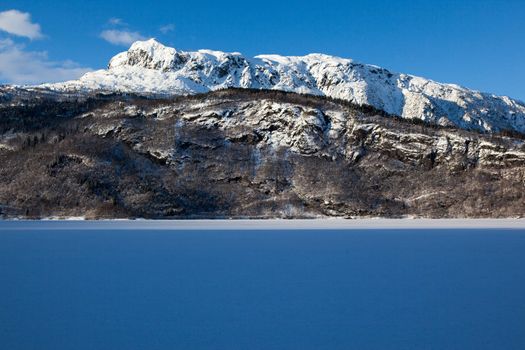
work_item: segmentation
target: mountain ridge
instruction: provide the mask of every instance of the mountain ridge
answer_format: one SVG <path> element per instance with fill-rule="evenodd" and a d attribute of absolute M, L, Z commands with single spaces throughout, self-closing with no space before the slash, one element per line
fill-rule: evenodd
<path fill-rule="evenodd" d="M 377 66 L 358 63 L 353 60 L 321 54 L 311 54 L 303 56 L 260 55 L 249 58 L 237 52 L 232 53 L 210 50 L 187 52 L 165 46 L 153 39 L 133 43 L 128 51 L 119 53 L 110 60 L 107 69 L 87 73 L 78 80 L 54 84 L 45 84 L 41 87 L 62 91 L 70 90 L 85 91 L 101 90 L 164 95 L 181 95 L 201 93 L 227 88 L 271 89 L 331 97 L 346 100 L 356 104 L 367 104 L 393 115 L 397 115 L 407 119 L 419 119 L 434 124 L 488 132 L 510 130 L 525 133 L 525 103 L 508 97 L 479 92 L 453 84 L 444 84 L 407 74 L 395 73 Z"/>

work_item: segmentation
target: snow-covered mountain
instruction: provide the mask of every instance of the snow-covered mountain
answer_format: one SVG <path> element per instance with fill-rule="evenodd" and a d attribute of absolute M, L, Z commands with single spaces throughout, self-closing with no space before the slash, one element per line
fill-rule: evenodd
<path fill-rule="evenodd" d="M 411 119 L 418 119 L 441 125 L 453 125 L 461 128 L 491 132 L 492 131 L 511 130 L 525 133 L 525 103 L 512 99 L 471 90 L 456 85 L 439 83 L 411 75 L 394 73 L 380 67 L 358 63 L 351 60 L 320 54 L 288 57 L 276 55 L 261 55 L 251 58 L 235 53 L 206 50 L 186 52 L 165 46 L 153 39 L 135 42 L 128 51 L 119 54 L 112 58 L 107 69 L 87 73 L 78 80 L 43 86 L 56 90 L 102 90 L 169 95 L 201 93 L 231 87 L 259 89 L 273 89 L 333 97 L 359 104 L 369 104 L 388 113 Z"/>

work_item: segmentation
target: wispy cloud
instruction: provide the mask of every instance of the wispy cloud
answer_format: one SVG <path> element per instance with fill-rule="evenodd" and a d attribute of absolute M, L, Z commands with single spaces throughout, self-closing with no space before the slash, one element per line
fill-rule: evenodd
<path fill-rule="evenodd" d="M 114 18 L 110 18 L 108 21 L 109 24 L 115 26 L 126 26 L 127 24 L 120 18 L 112 17 Z"/>
<path fill-rule="evenodd" d="M 47 82 L 59 82 L 78 78 L 92 69 L 80 66 L 76 63 L 72 61 L 64 61 L 58 62 L 50 60 L 46 52 L 34 51 L 27 51 L 23 45 L 19 45 L 15 43 L 10 39 L 0 39 L 0 81 L 5 83 L 20 84 L 37 84 Z"/>
<path fill-rule="evenodd" d="M 139 32 L 135 32 L 126 30 L 105 30 L 101 32 L 100 37 L 112 44 L 117 45 L 129 45 L 136 41 L 146 39 Z"/>
<path fill-rule="evenodd" d="M 175 30 L 175 25 L 173 24 L 168 24 L 160 27 L 159 29 L 161 33 L 166 34 L 170 32 Z"/>
<path fill-rule="evenodd" d="M 0 30 L 16 36 L 26 37 L 30 39 L 38 39 L 43 37 L 40 25 L 36 23 L 32 23 L 30 14 L 25 12 L 17 11 L 19 10 L 11 10 L 0 12 Z"/>

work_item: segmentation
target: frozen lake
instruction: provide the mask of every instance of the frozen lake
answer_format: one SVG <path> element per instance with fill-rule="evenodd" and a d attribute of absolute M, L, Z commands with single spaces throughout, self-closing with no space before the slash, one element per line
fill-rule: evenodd
<path fill-rule="evenodd" d="M 21 350 L 98 349 L 450 349 L 525 349 L 525 229 L 376 229 L 252 230 L 248 229 L 222 230 L 123 228 L 119 230 L 88 223 L 78 226 L 73 225 L 0 222 L 0 348 Z"/>

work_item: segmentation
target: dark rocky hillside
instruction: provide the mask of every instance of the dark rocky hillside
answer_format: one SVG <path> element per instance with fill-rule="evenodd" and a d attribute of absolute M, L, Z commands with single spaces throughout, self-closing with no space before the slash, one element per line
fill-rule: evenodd
<path fill-rule="evenodd" d="M 23 93 L 12 90 L 0 93 L 0 216 L 5 217 L 23 217 L 32 218 L 82 216 L 89 218 L 201 218 L 282 217 L 291 218 L 337 216 L 346 217 L 369 216 L 402 217 L 525 217 L 525 143 L 521 134 L 483 134 L 456 129 L 432 126 L 400 119 L 370 108 L 325 98 L 273 91 L 233 90 L 167 99 L 97 94 L 59 97 L 43 92 Z"/>

